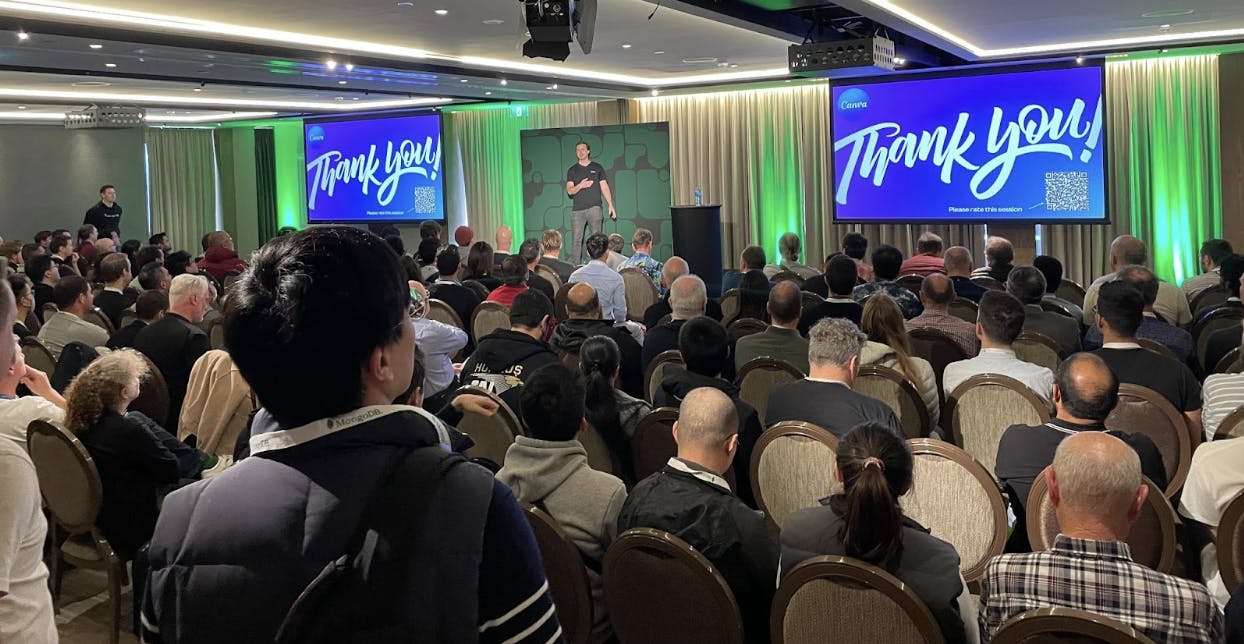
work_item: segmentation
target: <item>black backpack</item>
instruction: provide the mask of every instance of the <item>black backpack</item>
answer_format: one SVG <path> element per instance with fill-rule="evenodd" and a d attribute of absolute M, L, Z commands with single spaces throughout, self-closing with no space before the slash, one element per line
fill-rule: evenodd
<path fill-rule="evenodd" d="M 483 533 L 495 479 L 486 471 L 438 445 L 418 448 L 397 459 L 391 473 L 373 493 L 348 552 L 330 563 L 311 581 L 291 607 L 276 637 L 277 644 L 318 644 L 410 642 L 472 642 L 478 640 L 478 582 Z"/>

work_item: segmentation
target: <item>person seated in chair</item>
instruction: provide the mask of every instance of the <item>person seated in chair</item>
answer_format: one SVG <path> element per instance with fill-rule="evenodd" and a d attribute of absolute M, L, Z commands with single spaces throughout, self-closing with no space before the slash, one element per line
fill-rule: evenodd
<path fill-rule="evenodd" d="M 925 310 L 919 315 L 905 322 L 905 327 L 908 332 L 923 328 L 933 329 L 949 336 L 964 352 L 968 356 L 974 356 L 980 351 L 980 343 L 974 324 L 953 315 L 949 311 L 951 303 L 957 298 L 956 287 L 950 277 L 934 273 L 928 276 L 922 282 L 919 297 Z"/>
<path fill-rule="evenodd" d="M 134 340 L 134 348 L 146 355 L 159 370 L 167 384 L 170 402 L 169 423 L 174 426 L 179 417 L 193 365 L 210 347 L 210 338 L 197 324 L 202 321 L 209 307 L 210 283 L 202 276 L 183 274 L 174 280 L 169 293 L 169 309 L 164 317 L 139 331 Z"/>
<path fill-rule="evenodd" d="M 632 238 L 632 244 L 633 254 L 618 266 L 619 270 L 630 267 L 637 267 L 647 275 L 657 289 L 659 294 L 664 294 L 664 288 L 661 282 L 663 263 L 651 256 L 654 241 L 652 232 L 645 228 L 637 228 Z"/>
<path fill-rule="evenodd" d="M 987 239 L 985 253 L 986 265 L 976 268 L 972 273 L 972 278 L 983 277 L 989 277 L 1004 285 L 1013 267 L 1014 253 L 1013 246 L 1009 240 L 996 236 L 992 236 Z"/>
<path fill-rule="evenodd" d="M 460 380 L 463 385 L 479 387 L 497 395 L 517 414 L 521 408 L 519 396 L 525 379 L 541 367 L 561 361 L 543 340 L 552 321 L 552 304 L 539 292 L 529 290 L 515 297 L 509 313 L 510 328 L 497 330 L 478 340 L 476 348 L 461 369 Z"/>
<path fill-rule="evenodd" d="M 515 297 L 528 289 L 527 283 L 528 269 L 521 256 L 508 255 L 501 263 L 500 278 L 501 285 L 491 291 L 486 301 L 499 303 L 507 307 L 511 306 Z"/>
<path fill-rule="evenodd" d="M 1141 293 L 1144 303 L 1143 316 L 1140 327 L 1136 329 L 1136 337 L 1152 340 L 1170 349 L 1177 359 L 1192 369 L 1196 369 L 1195 343 L 1190 333 L 1158 318 L 1154 308 L 1160 282 L 1150 269 L 1140 266 L 1127 266 L 1117 272 L 1117 280 L 1131 284 Z M 1084 345 L 1086 350 L 1094 350 L 1100 348 L 1103 343 L 1101 332 L 1094 326 L 1085 332 Z"/>
<path fill-rule="evenodd" d="M 662 318 L 673 313 L 670 301 L 672 284 L 679 278 L 690 273 L 690 269 L 687 263 L 682 257 L 672 256 L 664 264 L 661 272 L 660 283 L 660 289 L 663 294 L 662 299 L 652 305 L 645 311 L 643 321 L 644 327 L 649 330 L 659 326 Z M 723 316 L 719 302 L 714 299 L 706 299 L 705 315 L 719 322 Z"/>
<path fill-rule="evenodd" d="M 951 279 L 956 295 L 970 300 L 979 304 L 981 298 L 989 290 L 975 283 L 971 279 L 974 271 L 971 253 L 967 248 L 960 246 L 948 248 L 943 255 L 944 264 L 947 276 Z"/>
<path fill-rule="evenodd" d="M 1079 322 L 1059 313 L 1046 311 L 1040 305 L 1046 291 L 1045 276 L 1033 266 L 1019 266 L 1012 269 L 1006 281 L 1006 290 L 1024 305 L 1025 312 L 1023 330 L 1038 333 L 1054 341 L 1065 356 L 1080 351 L 1080 329 Z"/>
<path fill-rule="evenodd" d="M 39 255 L 27 262 L 24 268 L 27 276 L 32 281 L 35 304 L 34 312 L 41 324 L 46 322 L 50 315 L 45 315 L 44 306 L 49 303 L 55 303 L 55 287 L 59 282 L 60 278 L 59 273 L 50 257 L 46 255 Z"/>
<path fill-rule="evenodd" d="M 582 282 L 589 284 L 594 288 L 600 301 L 604 319 L 612 319 L 618 325 L 625 324 L 628 315 L 623 278 L 605 263 L 604 259 L 608 250 L 608 237 L 598 233 L 588 237 L 585 246 L 589 259 L 588 263 L 574 271 L 567 283 Z"/>
<path fill-rule="evenodd" d="M 128 257 L 121 253 L 112 253 L 100 259 L 98 279 L 105 285 L 103 290 L 95 295 L 94 303 L 108 318 L 115 329 L 121 329 L 122 313 L 134 304 L 138 295 L 137 290 L 128 287 L 133 278 Z"/>
<path fill-rule="evenodd" d="M 819 302 L 803 311 L 799 326 L 800 333 L 807 336 L 811 328 L 819 321 L 826 318 L 839 318 L 846 319 L 858 325 L 862 315 L 862 306 L 852 298 L 852 293 L 857 283 L 857 270 L 854 260 L 844 255 L 838 255 L 828 261 L 824 276 L 827 287 L 827 296 L 824 302 Z"/>
<path fill-rule="evenodd" d="M 818 273 L 815 269 L 800 262 L 799 258 L 801 251 L 801 240 L 797 234 L 789 232 L 782 235 L 779 239 L 779 249 L 781 256 L 781 264 L 767 264 L 764 268 L 765 278 L 770 279 L 784 271 L 794 272 L 799 278 L 800 282 L 816 277 Z"/>
<path fill-rule="evenodd" d="M 873 281 L 856 287 L 852 293 L 854 300 L 862 304 L 867 297 L 875 293 L 884 292 L 898 303 L 903 312 L 905 319 L 911 319 L 923 313 L 923 307 L 916 295 L 893 280 L 898 279 L 903 257 L 902 252 L 892 246 L 882 245 L 872 253 L 872 263 L 875 277 Z"/>
<path fill-rule="evenodd" d="M 540 242 L 533 238 L 525 241 L 520 245 L 518 255 L 524 262 L 527 270 L 526 281 L 528 288 L 537 290 L 545 295 L 551 301 L 555 301 L 556 293 L 551 282 L 544 277 L 536 273 L 535 269 L 540 263 Z"/>
<path fill-rule="evenodd" d="M 436 255 L 436 269 L 438 273 L 438 277 L 429 289 L 430 297 L 443 301 L 456 313 L 464 326 L 470 325 L 473 312 L 481 301 L 479 294 L 474 290 L 463 285 L 457 278 L 460 265 L 460 257 L 456 250 L 448 249 Z"/>
<path fill-rule="evenodd" d="M 943 375 L 943 390 L 948 398 L 960 384 L 974 376 L 985 374 L 1001 374 L 1019 381 L 1045 400 L 1050 400 L 1054 374 L 1048 368 L 1020 360 L 1016 355 L 1012 345 L 1022 329 L 1026 313 L 1022 304 L 1013 296 L 1003 291 L 991 290 L 982 297 L 978 313 L 976 332 L 980 342 L 981 350 L 977 356 L 948 364 Z"/>
<path fill-rule="evenodd" d="M 56 286 L 54 296 L 58 311 L 48 317 L 39 331 L 38 338 L 51 352 L 54 359 L 59 360 L 63 348 L 71 342 L 80 342 L 90 347 L 98 347 L 105 346 L 109 339 L 108 333 L 101 327 L 83 319 L 87 312 L 93 309 L 93 294 L 91 284 L 85 279 L 76 275 L 60 278 Z"/>
<path fill-rule="evenodd" d="M 768 642 L 770 605 L 774 591 L 778 564 L 778 547 L 771 537 L 761 514 L 747 506 L 733 492 L 723 476 L 738 460 L 736 453 L 739 448 L 738 419 L 731 397 L 714 387 L 700 387 L 687 392 L 672 432 L 679 449 L 663 469 L 638 483 L 627 498 L 618 519 L 618 534 L 633 528 L 654 528 L 677 535 L 709 560 L 725 579 L 739 605 L 747 642 Z M 705 318 L 700 318 L 720 329 L 720 325 Z"/>
<path fill-rule="evenodd" d="M 443 407 L 448 393 L 454 384 L 455 376 L 452 357 L 467 345 L 468 335 L 463 329 L 428 318 L 428 297 L 426 289 L 422 283 L 415 281 L 408 281 L 412 296 L 411 317 L 417 346 L 424 357 L 425 376 L 422 391 L 423 397 L 429 401 L 428 408 L 435 410 Z"/>
<path fill-rule="evenodd" d="M 942 256 L 943 248 L 943 241 L 941 237 L 931 232 L 926 231 L 917 239 L 916 248 L 916 254 L 904 261 L 900 270 L 901 275 L 914 274 L 924 276 L 945 273 L 945 264 Z"/>
<path fill-rule="evenodd" d="M 789 280 L 775 285 L 770 291 L 766 310 L 771 321 L 765 331 L 740 338 L 736 343 L 735 360 L 736 373 L 750 360 L 760 357 L 771 357 L 786 361 L 805 373 L 808 369 L 807 359 L 808 343 L 799 333 L 797 328 L 802 310 L 802 295 L 797 285 Z"/>
<path fill-rule="evenodd" d="M 583 342 L 592 337 L 605 336 L 614 340 L 621 354 L 620 381 L 621 389 L 631 396 L 643 397 L 643 367 L 641 363 L 643 348 L 624 327 L 615 327 L 612 320 L 603 319 L 599 299 L 595 290 L 588 283 L 574 283 L 567 292 L 567 307 L 568 319 L 561 322 L 555 327 L 550 343 L 551 347 L 563 356 L 570 354 L 578 355 Z"/>
<path fill-rule="evenodd" d="M 1042 301 L 1050 302 L 1069 312 L 1072 318 L 1081 324 L 1084 317 L 1083 310 L 1080 306 L 1057 295 L 1057 292 L 1063 281 L 1064 268 L 1061 261 L 1054 257 L 1046 255 L 1039 255 L 1033 261 L 1033 266 L 1042 273 L 1046 281 L 1046 291 Z"/>
<path fill-rule="evenodd" d="M 550 229 L 543 232 L 540 240 L 542 252 L 540 263 L 553 269 L 563 284 L 569 281 L 571 275 L 576 268 L 573 264 L 559 260 L 559 254 L 563 244 L 561 232 Z"/>
<path fill-rule="evenodd" d="M 766 264 L 766 258 L 765 251 L 760 246 L 752 245 L 745 248 L 741 253 L 739 269 L 726 271 L 723 277 L 721 285 L 722 294 L 739 287 L 741 283 L 743 275 L 749 272 L 756 271 L 762 272 Z"/>
<path fill-rule="evenodd" d="M 671 310 L 671 320 L 648 328 L 644 338 L 642 353 L 642 364 L 645 372 L 654 358 L 666 351 L 678 349 L 679 332 L 686 321 L 705 314 L 708 301 L 705 284 L 697 275 L 685 274 L 671 283 L 668 300 Z M 674 264 L 673 260 L 666 265 Z"/>
<path fill-rule="evenodd" d="M 63 425 L 66 401 L 51 385 L 47 374 L 27 365 L 16 336 L 12 335 L 13 353 L 12 365 L 0 378 L 0 440 L 9 439 L 25 450 L 28 425 L 35 420 L 42 420 Z M 24 385 L 33 394 L 19 397 L 17 393 L 17 385 Z"/>
<path fill-rule="evenodd" d="M 162 319 L 169 309 L 169 301 L 168 294 L 162 290 L 144 291 L 139 295 L 135 303 L 135 319 L 128 325 L 117 330 L 110 339 L 107 345 L 108 349 L 129 348 L 133 347 L 136 337 L 144 328 Z"/>

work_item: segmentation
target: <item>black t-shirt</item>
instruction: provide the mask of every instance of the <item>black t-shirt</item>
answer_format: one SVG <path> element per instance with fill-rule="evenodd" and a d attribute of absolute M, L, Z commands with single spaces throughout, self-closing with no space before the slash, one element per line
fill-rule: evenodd
<path fill-rule="evenodd" d="M 576 185 L 585 178 L 594 181 L 591 186 L 582 189 L 572 196 L 573 210 L 583 210 L 596 206 L 602 206 L 602 196 L 600 184 L 607 180 L 603 166 L 596 162 L 592 161 L 585 166 L 576 162 L 567 171 L 567 181 Z"/>
<path fill-rule="evenodd" d="M 1187 366 L 1176 360 L 1142 349 L 1110 349 L 1104 348 L 1093 352 L 1101 357 L 1113 371 L 1120 383 L 1134 384 L 1151 389 L 1163 395 L 1181 412 L 1197 411 L 1202 408 L 1201 387 L 1195 376 Z"/>
<path fill-rule="evenodd" d="M 122 208 L 119 204 L 114 202 L 111 206 L 107 206 L 101 201 L 89 209 L 85 214 L 83 223 L 95 226 L 101 238 L 108 237 L 112 231 L 116 231 L 120 234 L 119 224 L 122 213 Z"/>
<path fill-rule="evenodd" d="M 859 326 L 862 314 L 862 306 L 854 302 L 826 301 L 815 305 L 804 310 L 798 327 L 801 334 L 806 337 L 812 326 L 822 319 L 829 318 L 840 318 L 849 320 Z"/>

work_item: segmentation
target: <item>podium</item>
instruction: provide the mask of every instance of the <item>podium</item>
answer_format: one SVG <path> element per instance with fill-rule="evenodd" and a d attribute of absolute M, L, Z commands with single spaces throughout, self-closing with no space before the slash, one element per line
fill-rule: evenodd
<path fill-rule="evenodd" d="M 671 216 L 674 253 L 687 261 L 692 273 L 699 276 L 705 283 L 709 298 L 720 297 L 722 278 L 721 223 L 720 205 L 684 206 L 671 206 Z"/>

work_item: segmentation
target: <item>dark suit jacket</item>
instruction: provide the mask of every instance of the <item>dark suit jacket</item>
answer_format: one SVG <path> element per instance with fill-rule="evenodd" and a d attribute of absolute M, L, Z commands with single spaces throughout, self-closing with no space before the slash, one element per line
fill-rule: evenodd
<path fill-rule="evenodd" d="M 43 312 L 43 308 L 46 303 L 53 301 L 54 295 L 54 288 L 46 284 L 40 282 L 33 285 L 33 292 L 35 300 L 35 313 L 40 323 L 45 322 Z"/>
<path fill-rule="evenodd" d="M 642 369 L 646 372 L 651 361 L 662 352 L 675 349 L 679 349 L 678 338 L 681 328 L 687 320 L 671 320 L 671 321 L 649 328 L 645 336 L 642 351 Z"/>
<path fill-rule="evenodd" d="M 1202 366 L 1205 374 L 1212 373 L 1218 362 L 1232 350 L 1241 346 L 1241 328 L 1238 324 L 1226 328 L 1217 330 L 1210 335 L 1207 341 L 1206 364 Z"/>
<path fill-rule="evenodd" d="M 1025 305 L 1025 318 L 1022 329 L 1039 333 L 1055 341 L 1067 356 L 1079 351 L 1081 347 L 1079 322 L 1069 317 L 1058 313 L 1045 311 L 1038 305 Z"/>
<path fill-rule="evenodd" d="M 139 332 L 149 325 L 147 322 L 140 320 L 135 320 L 128 325 L 117 330 L 112 336 L 106 346 L 111 349 L 130 348 L 134 347 L 134 342 Z"/>
<path fill-rule="evenodd" d="M 194 364 L 210 347 L 209 337 L 201 328 L 171 311 L 162 319 L 141 330 L 134 341 L 134 347 L 148 357 L 160 370 L 168 386 L 170 398 L 170 416 L 165 425 L 175 436 L 181 409 L 186 392 L 191 370 Z"/>
<path fill-rule="evenodd" d="M 121 319 L 124 311 L 135 303 L 139 293 L 131 288 L 126 288 L 122 294 L 113 291 L 101 290 L 94 297 L 94 304 L 104 312 L 113 324 L 114 329 L 121 329 Z"/>
<path fill-rule="evenodd" d="M 656 303 L 650 306 L 645 312 L 643 322 L 646 328 L 650 329 L 657 326 L 661 318 L 672 313 L 672 309 L 669 303 L 669 295 L 668 293 Z M 705 315 L 719 322 L 722 320 L 723 314 L 720 305 L 718 301 L 710 298 L 706 303 Z"/>
<path fill-rule="evenodd" d="M 555 293 L 552 284 L 546 279 L 534 273 L 529 271 L 527 284 L 528 288 L 534 289 L 544 294 L 552 303 L 555 298 Z"/>
<path fill-rule="evenodd" d="M 570 276 L 576 268 L 574 265 L 560 260 L 547 257 L 541 257 L 539 261 L 540 263 L 553 269 L 561 280 L 563 284 L 569 282 Z"/>
<path fill-rule="evenodd" d="M 988 289 L 971 282 L 970 278 L 959 276 L 950 277 L 955 289 L 956 295 L 973 301 L 979 303 L 981 298 Z"/>

